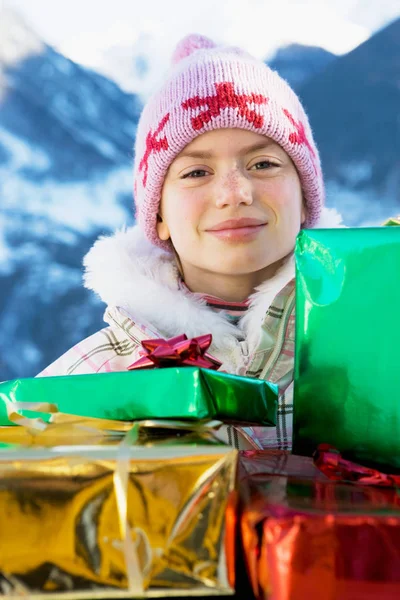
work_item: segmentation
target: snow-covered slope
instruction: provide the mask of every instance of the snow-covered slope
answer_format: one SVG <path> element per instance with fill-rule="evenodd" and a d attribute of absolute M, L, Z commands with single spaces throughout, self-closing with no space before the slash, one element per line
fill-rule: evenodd
<path fill-rule="evenodd" d="M 309 80 L 325 69 L 331 62 L 335 60 L 336 55 L 322 48 L 313 46 L 307 46 L 299 44 L 290 44 L 290 45 L 279 48 L 267 63 L 271 68 L 279 72 L 282 77 L 289 82 L 289 83 L 296 91 Z"/>
<path fill-rule="evenodd" d="M 400 212 L 400 20 L 398 18 L 351 52 L 334 60 L 318 75 L 305 83 L 299 90 L 309 115 L 321 154 L 328 193 L 328 203 L 340 209 L 344 214 L 348 223 L 368 225 L 378 223 L 391 214 Z"/>
<path fill-rule="evenodd" d="M 0 30 L 0 380 L 13 377 L 33 375 L 76 341 L 102 326 L 102 308 L 92 296 L 82 289 L 82 257 L 98 235 L 133 222 L 132 197 L 132 166 L 134 137 L 141 106 L 137 97 L 122 92 L 116 84 L 97 74 L 75 64 L 44 44 L 12 10 L 4 9 L 1 14 Z"/>

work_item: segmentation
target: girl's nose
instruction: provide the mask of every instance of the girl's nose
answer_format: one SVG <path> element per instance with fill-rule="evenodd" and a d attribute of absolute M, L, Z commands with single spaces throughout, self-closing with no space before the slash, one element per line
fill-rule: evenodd
<path fill-rule="evenodd" d="M 230 205 L 235 206 L 242 204 L 248 205 L 252 204 L 253 200 L 251 184 L 247 177 L 237 171 L 235 171 L 227 174 L 219 180 L 216 192 L 216 206 L 219 208 Z"/>

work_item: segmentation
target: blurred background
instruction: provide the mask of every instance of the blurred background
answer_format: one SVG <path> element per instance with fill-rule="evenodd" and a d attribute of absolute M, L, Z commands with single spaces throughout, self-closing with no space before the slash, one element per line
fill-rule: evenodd
<path fill-rule="evenodd" d="M 207 35 L 217 42 L 241 46 L 276 69 L 294 87 L 306 107 L 321 154 L 327 186 L 327 205 L 339 209 L 347 225 L 371 226 L 400 211 L 400 0 L 278 0 L 239 0 L 189 2 L 185 0 L 102 0 L 0 0 L 0 380 L 34 375 L 78 341 L 102 327 L 103 304 L 82 287 L 82 259 L 96 237 L 133 224 L 132 177 L 133 148 L 136 126 L 143 103 L 165 74 L 175 45 L 183 36 L 194 32 Z"/>

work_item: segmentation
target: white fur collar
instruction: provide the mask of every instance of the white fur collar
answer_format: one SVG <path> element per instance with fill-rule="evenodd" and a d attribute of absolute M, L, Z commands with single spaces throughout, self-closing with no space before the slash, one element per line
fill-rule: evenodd
<path fill-rule="evenodd" d="M 173 256 L 153 245 L 145 239 L 138 226 L 116 232 L 113 236 L 99 238 L 84 259 L 85 271 L 85 286 L 97 293 L 104 302 L 111 307 L 115 306 L 124 309 L 136 323 L 144 325 L 164 337 L 171 337 L 184 332 L 190 337 L 212 332 L 213 336 L 212 352 L 218 357 L 222 355 L 227 368 L 237 370 L 239 338 L 244 336 L 247 342 L 250 354 L 256 349 L 260 334 L 260 326 L 267 311 L 275 296 L 294 276 L 294 262 L 292 258 L 287 261 L 274 277 L 260 285 L 251 297 L 250 308 L 241 320 L 239 328 L 229 323 L 222 313 L 216 312 L 207 306 L 204 301 L 191 294 L 184 293 L 179 287 L 179 275 Z M 318 227 L 341 227 L 341 216 L 333 209 L 324 209 Z"/>

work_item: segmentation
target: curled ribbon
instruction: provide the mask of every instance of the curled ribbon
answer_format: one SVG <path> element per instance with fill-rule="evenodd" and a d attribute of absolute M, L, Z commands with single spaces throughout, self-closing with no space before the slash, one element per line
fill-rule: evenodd
<path fill-rule="evenodd" d="M 183 334 L 166 340 L 161 338 L 157 339 L 143 340 L 142 343 L 141 357 L 129 366 L 127 370 L 143 369 L 159 367 L 184 366 L 189 366 L 205 368 L 217 370 L 223 364 L 205 351 L 210 347 L 212 340 L 212 335 L 208 334 L 189 339 Z"/>
<path fill-rule="evenodd" d="M 132 595 L 143 595 L 144 589 L 143 574 L 140 567 L 140 563 L 137 548 L 132 538 L 132 534 L 128 520 L 128 487 L 130 468 L 132 456 L 131 445 L 137 441 L 138 431 L 138 426 L 134 425 L 118 446 L 118 451 L 116 468 L 114 474 L 114 482 L 119 522 L 122 536 L 122 549 L 124 554 L 127 578 L 128 582 L 128 588 Z"/>
<path fill-rule="evenodd" d="M 337 481 L 343 481 L 360 484 L 367 485 L 385 487 L 400 487 L 400 475 L 392 475 L 383 473 L 378 470 L 360 465 L 356 463 L 343 459 L 339 451 L 328 444 L 320 444 L 314 454 L 314 463 L 329 479 Z"/>

